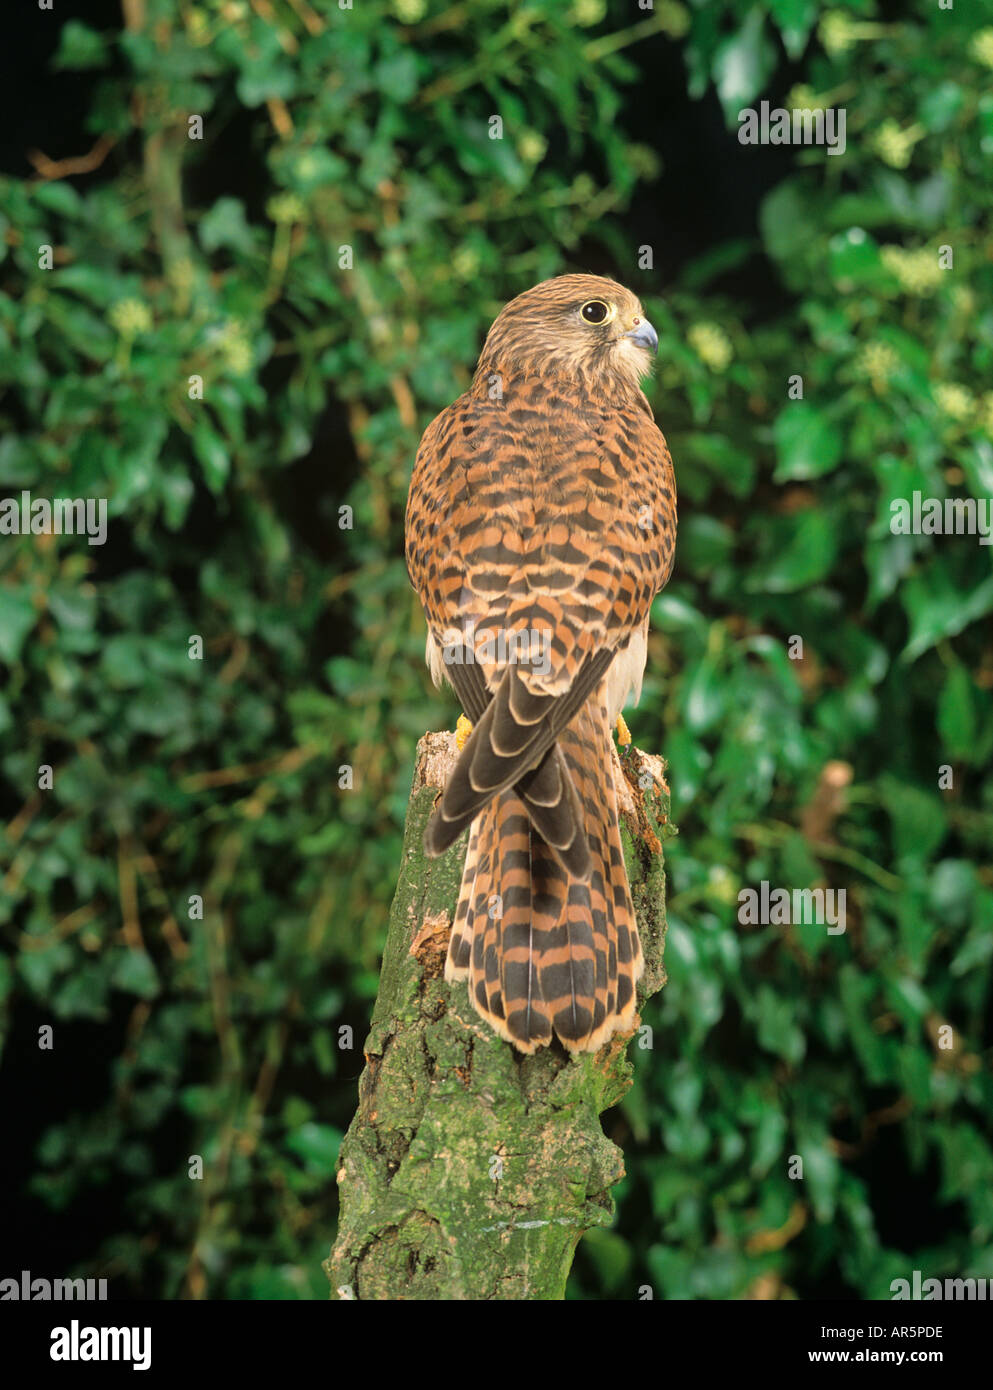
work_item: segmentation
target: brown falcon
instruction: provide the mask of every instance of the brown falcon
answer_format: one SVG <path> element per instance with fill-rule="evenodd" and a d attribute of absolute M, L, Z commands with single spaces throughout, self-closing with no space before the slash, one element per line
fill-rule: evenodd
<path fill-rule="evenodd" d="M 427 660 L 437 685 L 447 676 L 473 727 L 425 833 L 427 854 L 440 855 L 471 825 L 467 856 L 445 972 L 449 982 L 466 978 L 474 1006 L 499 1035 L 527 1054 L 558 1036 L 569 1050 L 592 1051 L 635 1020 L 635 987 L 644 964 L 622 852 L 609 739 L 624 704 L 641 694 L 650 606 L 672 569 L 676 526 L 675 480 L 668 448 L 639 385 L 659 342 L 635 295 L 607 278 L 567 274 L 539 284 L 508 303 L 490 328 L 470 389 L 436 418 L 424 433 L 413 470 L 406 515 L 406 564 L 428 620 Z"/>

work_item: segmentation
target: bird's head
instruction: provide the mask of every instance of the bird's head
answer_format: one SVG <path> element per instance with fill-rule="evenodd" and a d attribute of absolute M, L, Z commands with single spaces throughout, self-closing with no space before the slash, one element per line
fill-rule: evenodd
<path fill-rule="evenodd" d="M 592 275 L 571 274 L 544 281 L 513 299 L 494 320 L 481 355 L 476 377 L 489 373 L 566 378 L 585 386 L 593 392 L 609 396 L 637 391 L 639 380 L 650 372 L 651 356 L 657 351 L 658 337 L 634 294 L 613 280 Z"/>

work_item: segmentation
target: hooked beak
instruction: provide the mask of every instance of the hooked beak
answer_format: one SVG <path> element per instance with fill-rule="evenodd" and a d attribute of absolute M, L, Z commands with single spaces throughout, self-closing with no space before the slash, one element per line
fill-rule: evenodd
<path fill-rule="evenodd" d="M 655 329 L 647 319 L 642 319 L 638 326 L 630 331 L 625 336 L 655 355 L 658 349 L 658 336 Z"/>

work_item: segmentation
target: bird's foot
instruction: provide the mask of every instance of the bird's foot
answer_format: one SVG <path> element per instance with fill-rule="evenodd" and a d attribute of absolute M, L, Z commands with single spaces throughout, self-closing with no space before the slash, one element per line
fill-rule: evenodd
<path fill-rule="evenodd" d="M 618 714 L 616 725 L 618 742 L 621 747 L 626 747 L 631 744 L 632 740 L 631 734 L 622 714 Z"/>
<path fill-rule="evenodd" d="M 461 753 L 465 746 L 472 732 L 473 726 L 471 722 L 467 719 L 465 715 L 460 715 L 456 725 L 455 736 L 457 750 Z"/>

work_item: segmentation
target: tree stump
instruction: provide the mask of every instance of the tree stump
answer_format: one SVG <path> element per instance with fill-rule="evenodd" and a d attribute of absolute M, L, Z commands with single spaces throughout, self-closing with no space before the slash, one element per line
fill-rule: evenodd
<path fill-rule="evenodd" d="M 454 734 L 433 732 L 419 742 L 402 859 L 359 1092 L 359 1107 L 341 1147 L 337 1174 L 341 1204 L 338 1236 L 326 1267 L 335 1299 L 561 1299 L 579 1238 L 591 1227 L 610 1224 L 614 1210 L 611 1189 L 624 1174 L 622 1152 L 603 1134 L 598 1115 L 619 1100 L 631 1083 L 633 1068 L 625 1053 L 633 1037 L 645 1043 L 644 1029 L 614 1038 L 597 1053 L 571 1057 L 557 1041 L 528 1057 L 496 1036 L 470 1005 L 465 982 L 448 986 L 442 975 L 466 850 L 467 832 L 442 859 L 428 860 L 421 845 L 425 824 L 456 758 Z M 639 1007 L 666 982 L 662 956 L 666 931 L 662 842 L 672 833 L 664 762 L 629 746 L 613 756 L 625 856 L 645 959 L 645 971 L 637 991 Z"/>

